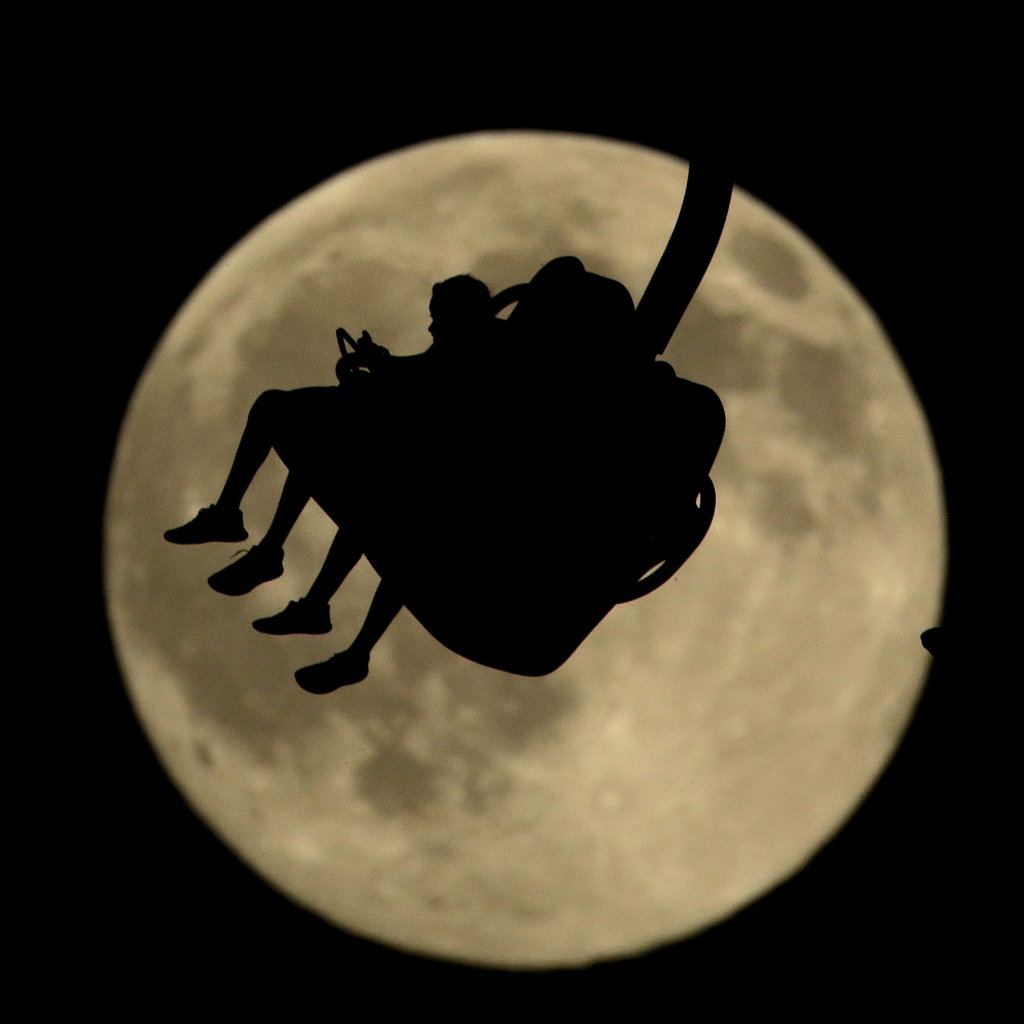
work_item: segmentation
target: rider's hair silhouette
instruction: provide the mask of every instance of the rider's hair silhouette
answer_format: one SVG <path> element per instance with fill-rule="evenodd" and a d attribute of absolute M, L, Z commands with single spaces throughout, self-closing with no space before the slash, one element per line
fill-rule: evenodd
<path fill-rule="evenodd" d="M 473 324 L 493 316 L 491 292 L 483 282 L 466 274 L 447 279 L 433 286 L 430 307 L 431 315 L 435 318 L 447 318 L 454 323 L 465 324 Z"/>

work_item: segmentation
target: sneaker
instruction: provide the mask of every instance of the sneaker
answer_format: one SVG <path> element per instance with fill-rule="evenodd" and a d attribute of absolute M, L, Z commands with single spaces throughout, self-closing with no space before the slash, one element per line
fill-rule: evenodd
<path fill-rule="evenodd" d="M 330 605 L 315 603 L 306 598 L 302 598 L 297 601 L 289 602 L 286 608 L 276 615 L 255 620 L 252 626 L 258 631 L 269 635 L 310 634 L 323 634 L 331 632 Z"/>
<path fill-rule="evenodd" d="M 211 588 L 220 593 L 230 596 L 239 596 L 249 592 L 262 583 L 278 578 L 283 574 L 283 549 L 264 549 L 259 545 L 254 545 L 248 552 L 236 561 L 209 577 L 208 582 Z"/>
<path fill-rule="evenodd" d="M 221 542 L 240 542 L 248 539 L 248 534 L 244 527 L 241 509 L 220 510 L 215 504 L 201 509 L 194 519 L 182 526 L 168 530 L 164 534 L 165 540 L 177 544 L 198 544 L 216 541 Z"/>
<path fill-rule="evenodd" d="M 326 662 L 305 667 L 295 671 L 295 678 L 301 688 L 310 693 L 317 694 L 326 694 L 344 686 L 357 683 L 367 678 L 369 667 L 369 656 L 349 649 L 334 656 Z"/>

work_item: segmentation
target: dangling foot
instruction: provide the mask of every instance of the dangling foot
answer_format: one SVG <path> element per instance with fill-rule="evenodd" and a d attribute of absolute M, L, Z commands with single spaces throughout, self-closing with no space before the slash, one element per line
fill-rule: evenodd
<path fill-rule="evenodd" d="M 319 694 L 327 694 L 341 687 L 360 682 L 368 676 L 369 664 L 369 655 L 350 649 L 335 655 L 326 662 L 301 668 L 295 672 L 295 677 L 300 687 L 310 693 Z"/>
<path fill-rule="evenodd" d="M 324 634 L 331 631 L 330 606 L 325 603 L 316 603 L 307 598 L 302 598 L 297 601 L 289 603 L 285 609 L 276 615 L 255 620 L 252 625 L 257 631 L 272 635 L 307 634 Z"/>
<path fill-rule="evenodd" d="M 195 518 L 182 526 L 165 531 L 164 538 L 169 542 L 182 545 L 212 542 L 240 542 L 248 539 L 248 534 L 244 527 L 241 509 L 221 509 L 215 504 L 200 510 Z"/>
<path fill-rule="evenodd" d="M 259 545 L 254 545 L 245 555 L 225 568 L 209 577 L 208 582 L 211 588 L 220 593 L 230 596 L 239 596 L 249 592 L 262 583 L 278 578 L 283 574 L 283 549 L 279 548 L 264 549 Z"/>

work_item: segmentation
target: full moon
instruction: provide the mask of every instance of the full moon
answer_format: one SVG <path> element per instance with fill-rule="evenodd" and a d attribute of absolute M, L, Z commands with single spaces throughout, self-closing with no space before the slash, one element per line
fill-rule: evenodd
<path fill-rule="evenodd" d="M 680 375 L 716 389 L 728 414 L 724 443 L 712 472 L 719 503 L 709 535 L 676 577 L 646 598 L 614 608 L 561 669 L 543 678 L 516 677 L 466 661 L 441 646 L 404 609 L 377 646 L 366 681 L 322 698 L 299 690 L 292 672 L 349 646 L 378 580 L 364 559 L 332 600 L 333 631 L 325 636 L 266 637 L 250 625 L 305 593 L 331 544 L 335 525 L 311 502 L 286 544 L 285 575 L 241 598 L 223 597 L 205 584 L 240 546 L 173 547 L 161 535 L 216 500 L 252 403 L 263 390 L 334 384 L 335 327 L 366 331 L 398 356 L 426 349 L 431 285 L 456 274 L 471 273 L 496 291 L 528 279 L 550 258 L 575 254 L 589 270 L 621 281 L 638 302 L 671 233 L 688 180 L 685 162 L 635 145 L 564 133 L 488 133 L 445 139 L 392 153 L 339 174 L 269 217 L 222 258 L 178 312 L 136 387 L 121 430 L 105 511 L 105 579 L 108 613 L 121 670 L 135 710 L 164 767 L 197 815 L 258 875 L 299 904 L 349 932 L 420 955 L 506 969 L 565 968 L 632 955 L 697 933 L 733 914 L 799 870 L 847 821 L 892 756 L 919 696 L 929 660 L 917 637 L 938 619 L 945 574 L 945 522 L 937 460 L 924 414 L 879 320 L 830 260 L 789 222 L 738 187 L 711 266 L 664 355 Z M 251 540 L 258 540 L 270 520 L 287 471 L 272 453 L 242 505 Z M 407 529 L 417 531 L 422 509 L 406 509 Z"/>

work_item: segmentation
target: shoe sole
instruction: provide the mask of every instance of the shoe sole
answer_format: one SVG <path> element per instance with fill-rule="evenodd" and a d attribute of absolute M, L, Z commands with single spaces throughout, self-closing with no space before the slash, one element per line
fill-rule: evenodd
<path fill-rule="evenodd" d="M 186 546 L 208 543 L 240 543 L 248 539 L 250 535 L 246 532 L 239 535 L 229 536 L 207 537 L 200 539 L 182 539 L 168 536 L 175 531 L 167 531 L 164 535 L 164 539 L 169 542 L 177 545 Z"/>
<path fill-rule="evenodd" d="M 283 573 L 283 565 L 278 571 L 250 583 L 242 588 L 229 582 L 226 584 L 215 582 L 220 573 L 215 574 L 208 579 L 208 584 L 213 590 L 226 596 L 243 596 L 262 584 L 281 577 Z"/>
<path fill-rule="evenodd" d="M 252 624 L 254 629 L 266 635 L 323 635 L 332 631 L 332 625 L 324 629 L 310 628 L 266 628 L 258 624 L 265 620 L 255 620 Z"/>
<path fill-rule="evenodd" d="M 352 685 L 363 681 L 367 678 L 369 673 L 368 669 L 360 678 L 347 680 L 339 683 L 335 681 L 337 672 L 324 673 L 323 681 L 318 686 L 317 679 L 320 673 L 310 671 L 321 668 L 320 664 L 297 670 L 294 675 L 297 683 L 305 692 L 317 695 L 325 695 L 335 691 L 345 686 Z"/>

